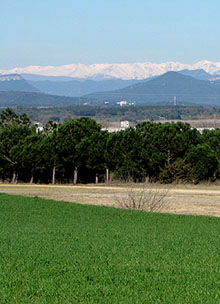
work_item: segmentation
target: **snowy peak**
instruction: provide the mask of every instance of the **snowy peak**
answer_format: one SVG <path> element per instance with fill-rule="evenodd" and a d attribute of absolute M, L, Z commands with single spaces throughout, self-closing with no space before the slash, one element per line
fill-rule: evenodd
<path fill-rule="evenodd" d="M 194 70 L 202 69 L 208 73 L 215 75 L 220 73 L 220 62 L 213 62 L 204 60 L 198 62 L 194 64 L 185 64 L 178 62 L 171 62 L 157 63 L 147 62 L 139 63 L 105 64 L 93 64 L 89 65 L 79 64 L 73 64 L 58 66 L 30 66 L 22 68 L 15 68 L 8 71 L 0 71 L 0 73 L 27 74 L 31 74 L 47 76 L 65 76 L 77 78 L 104 79 L 120 78 L 125 80 L 132 79 L 143 79 L 163 74 L 169 71 Z"/>
<path fill-rule="evenodd" d="M 0 80 L 1 82 L 6 81 L 22 80 L 23 79 L 20 75 L 16 74 L 4 74 L 6 75 L 2 74 L 4 75 L 0 75 Z"/>
<path fill-rule="evenodd" d="M 33 92 L 39 92 L 39 90 L 31 85 L 21 76 L 17 74 L 2 74 L 4 75 L 0 75 L 0 91 L 16 91 Z"/>

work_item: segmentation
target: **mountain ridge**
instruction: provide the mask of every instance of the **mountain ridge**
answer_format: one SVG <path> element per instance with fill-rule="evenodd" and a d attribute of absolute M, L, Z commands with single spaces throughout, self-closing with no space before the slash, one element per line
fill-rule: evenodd
<path fill-rule="evenodd" d="M 19 107 L 23 106 L 26 107 L 63 107 L 84 104 L 82 103 L 86 101 L 86 99 L 78 97 L 69 97 L 52 95 L 46 94 L 39 92 L 33 92 L 11 91 L 0 91 L 0 107 L 14 107 L 18 106 Z"/>
<path fill-rule="evenodd" d="M 16 91 L 35 92 L 40 92 L 40 90 L 32 85 L 21 76 L 22 75 L 16 74 L 3 74 L 5 75 L 0 75 L 0 91 Z"/>
<path fill-rule="evenodd" d="M 182 103 L 194 103 L 198 104 L 215 105 L 220 105 L 220 83 L 216 82 L 211 82 L 206 80 L 202 80 L 196 79 L 191 76 L 187 76 L 180 73 L 174 71 L 170 71 L 158 77 L 146 82 L 137 83 L 122 89 L 108 92 L 99 92 L 91 94 L 85 95 L 84 97 L 89 99 L 96 100 L 103 100 L 107 101 L 116 102 L 123 100 L 136 102 L 138 104 L 144 104 L 162 102 L 171 102 L 175 96 Z"/>
<path fill-rule="evenodd" d="M 187 69 L 190 70 L 197 70 L 202 69 L 206 72 L 213 75 L 220 74 L 220 62 L 214 62 L 206 60 L 202 60 L 193 64 L 186 64 L 172 61 L 160 63 L 148 62 L 130 63 L 108 64 L 92 64 L 88 65 L 82 64 L 74 64 L 55 66 L 29 66 L 22 68 L 15 68 L 8 70 L 0 70 L 0 73 L 5 74 L 30 74 L 48 76 L 62 76 L 78 78 L 88 78 L 102 80 L 100 79 L 118 78 L 126 80 L 131 79 L 143 79 L 163 74 L 169 71 L 179 71 Z"/>

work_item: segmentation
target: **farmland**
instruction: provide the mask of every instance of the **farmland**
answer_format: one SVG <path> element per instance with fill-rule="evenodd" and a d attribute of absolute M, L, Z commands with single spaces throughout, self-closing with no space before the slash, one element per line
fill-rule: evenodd
<path fill-rule="evenodd" d="M 0 194 L 0 232 L 1 280 L 0 293 L 1 303 L 219 303 L 220 295 L 220 265 L 219 255 L 220 251 L 219 218 L 213 217 L 208 217 L 147 213 L 139 211 L 124 210 L 113 208 L 75 204 L 42 199 L 37 197 L 33 198 Z"/>
<path fill-rule="evenodd" d="M 131 187 L 141 191 L 143 184 L 124 184 L 96 185 L 92 184 L 86 185 L 77 185 L 73 186 L 69 185 L 39 185 L 19 184 L 15 185 L 7 184 L 0 184 L 0 192 L 4 192 L 10 194 L 29 196 L 35 197 L 36 196 L 43 198 L 56 200 L 74 202 L 82 204 L 88 204 L 109 206 L 118 207 L 116 202 L 117 198 L 126 198 L 128 191 Z M 168 213 L 201 215 L 220 216 L 220 188 L 218 183 L 214 183 L 210 184 L 206 183 L 197 185 L 188 184 L 170 185 L 147 184 L 145 190 L 147 191 L 151 189 L 156 190 L 163 190 L 167 191 L 166 201 L 167 203 L 164 209 L 160 211 Z"/>

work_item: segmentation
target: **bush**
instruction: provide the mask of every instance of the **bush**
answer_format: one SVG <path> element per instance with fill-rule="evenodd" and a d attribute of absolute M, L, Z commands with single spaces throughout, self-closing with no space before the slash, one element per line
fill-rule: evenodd
<path fill-rule="evenodd" d="M 182 159 L 177 159 L 174 163 L 167 165 L 161 172 L 159 176 L 159 181 L 162 183 L 171 183 L 175 181 L 178 182 L 189 182 L 193 180 L 193 172 L 191 164 L 186 164 L 184 160 Z"/>
<path fill-rule="evenodd" d="M 136 188 L 134 190 L 133 186 L 129 186 L 125 196 L 126 197 L 118 196 L 115 198 L 117 207 L 122 208 L 136 210 L 141 210 L 149 212 L 159 212 L 163 211 L 163 212 L 167 211 L 168 207 L 168 204 L 166 199 L 168 192 L 168 190 L 166 190 L 147 188 L 145 184 L 141 189 Z"/>

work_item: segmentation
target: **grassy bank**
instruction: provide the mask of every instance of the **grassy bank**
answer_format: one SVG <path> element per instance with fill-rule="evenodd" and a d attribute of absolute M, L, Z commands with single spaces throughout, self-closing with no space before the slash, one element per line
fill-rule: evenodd
<path fill-rule="evenodd" d="M 0 271 L 1 275 L 0 286 L 0 295 L 1 303 L 106 303 L 220 303 L 220 218 L 175 215 L 153 214 L 104 207 L 80 205 L 36 198 L 30 198 L 0 194 Z"/>

